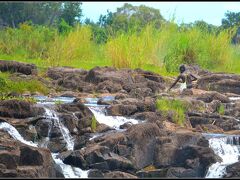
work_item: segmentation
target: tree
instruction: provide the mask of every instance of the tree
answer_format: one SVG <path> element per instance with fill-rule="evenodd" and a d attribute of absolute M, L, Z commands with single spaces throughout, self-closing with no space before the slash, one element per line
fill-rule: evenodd
<path fill-rule="evenodd" d="M 64 3 L 60 2 L 1 2 L 0 5 L 0 19 L 1 23 L 14 28 L 18 26 L 18 24 L 28 21 L 30 21 L 34 24 L 51 26 L 55 26 L 59 24 L 63 18 L 67 24 L 73 26 L 78 20 L 79 22 L 82 15 L 81 4 L 80 2 L 73 3 L 69 2 Z"/>
<path fill-rule="evenodd" d="M 225 13 L 225 18 L 222 19 L 222 27 L 225 29 L 236 26 L 240 26 L 240 12 L 234 13 L 236 12 L 232 12 L 228 11 Z"/>
<path fill-rule="evenodd" d="M 63 7 L 62 12 L 60 16 L 60 19 L 64 19 L 66 23 L 67 23 L 71 26 L 73 26 L 76 22 L 80 22 L 80 19 L 82 16 L 81 2 L 65 2 L 64 4 L 63 2 Z"/>
<path fill-rule="evenodd" d="M 154 23 L 156 28 L 159 28 L 164 21 L 165 23 L 165 20 L 160 13 L 161 12 L 157 9 L 152 8 L 144 5 L 136 6 L 130 5 L 132 4 L 125 3 L 122 7 L 118 8 L 117 7 L 117 11 L 113 13 L 108 11 L 107 15 L 101 15 L 98 22 L 99 26 L 107 28 L 109 32 L 113 32 L 115 34 L 120 31 L 127 32 L 133 30 L 140 30 L 148 24 L 150 23 Z"/>

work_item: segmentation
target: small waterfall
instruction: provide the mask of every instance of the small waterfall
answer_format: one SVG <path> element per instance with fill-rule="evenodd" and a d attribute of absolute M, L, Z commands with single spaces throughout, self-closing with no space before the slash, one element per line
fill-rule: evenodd
<path fill-rule="evenodd" d="M 52 156 L 54 160 L 56 163 L 57 164 L 61 167 L 62 172 L 65 178 L 80 178 L 78 177 L 84 178 L 88 178 L 88 171 L 85 171 L 79 168 L 73 167 L 69 165 L 64 164 L 62 160 L 56 156 L 58 156 L 58 153 L 52 153 Z"/>
<path fill-rule="evenodd" d="M 225 136 L 223 137 L 214 137 L 209 139 L 209 145 L 213 150 L 215 153 L 216 154 L 222 158 L 222 162 L 218 162 L 210 166 L 208 171 L 206 175 L 206 178 L 222 178 L 223 176 L 226 172 L 226 167 L 236 162 L 238 162 L 238 159 L 240 155 L 239 146 L 239 137 L 235 136 Z M 235 140 L 238 139 L 238 141 Z"/>
<path fill-rule="evenodd" d="M 59 101 L 63 103 L 72 103 L 75 98 L 58 97 L 54 98 L 47 98 L 43 96 L 36 97 L 38 100 L 38 104 L 42 104 L 44 106 L 46 118 L 53 120 L 53 121 L 59 128 L 63 137 L 67 144 L 67 149 L 69 150 L 73 150 L 74 146 L 74 142 L 73 138 L 70 133 L 68 129 L 62 124 L 57 115 L 57 114 L 50 106 L 54 105 L 56 101 Z M 52 155 L 53 160 L 54 158 L 55 163 L 59 165 L 65 178 L 88 178 L 88 170 L 86 171 L 79 168 L 73 167 L 70 165 L 64 164 L 62 160 L 58 157 L 59 153 L 51 153 Z M 45 145 L 46 146 L 49 140 L 49 136 L 47 137 L 46 137 L 44 141 L 46 142 Z M 50 131 L 52 130 L 49 130 L 48 134 L 50 135 Z M 73 114 L 76 118 L 75 114 Z"/>
<path fill-rule="evenodd" d="M 69 150 L 73 150 L 74 144 L 74 142 L 72 136 L 70 134 L 69 130 L 62 124 L 57 115 L 55 111 L 50 109 L 45 106 L 44 108 L 45 110 L 46 117 L 50 119 L 53 119 L 56 123 L 60 130 L 63 136 L 63 137 L 67 144 L 67 149 Z"/>
<path fill-rule="evenodd" d="M 120 126 L 125 123 L 127 122 L 131 122 L 132 124 L 136 124 L 140 122 L 136 119 L 126 118 L 122 116 L 106 116 L 105 113 L 105 107 L 103 106 L 89 106 L 90 111 L 91 110 L 95 117 L 98 122 L 101 123 L 108 125 L 108 126 L 117 129 L 115 130 L 120 130 Z"/>
<path fill-rule="evenodd" d="M 32 141 L 28 141 L 24 140 L 24 139 L 19 133 L 16 128 L 9 124 L 5 122 L 1 123 L 0 124 L 0 129 L 2 129 L 10 134 L 10 136 L 19 141 L 30 146 L 37 147 L 38 147 L 37 144 L 33 143 Z"/>

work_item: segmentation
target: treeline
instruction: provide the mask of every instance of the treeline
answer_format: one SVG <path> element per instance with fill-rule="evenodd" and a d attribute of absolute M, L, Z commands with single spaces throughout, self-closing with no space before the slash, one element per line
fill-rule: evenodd
<path fill-rule="evenodd" d="M 108 11 L 105 15 L 101 15 L 96 23 L 87 18 L 83 19 L 81 2 L 12 2 L 2 2 L 0 5 L 0 22 L 1 26 L 0 35 L 0 58 L 9 59 L 11 58 L 28 60 L 31 59 L 38 60 L 45 65 L 69 65 L 77 67 L 87 66 L 102 65 L 111 65 L 117 67 L 129 67 L 134 68 L 139 67 L 152 70 L 155 68 L 162 71 L 173 72 L 177 70 L 177 66 L 182 63 L 196 63 L 206 68 L 220 68 L 228 66 L 230 71 L 234 67 L 236 71 L 240 70 L 235 59 L 239 59 L 238 47 L 232 47 L 231 41 L 236 35 L 236 30 L 239 26 L 240 18 L 240 13 L 227 12 L 221 26 L 215 26 L 202 21 L 195 21 L 194 23 L 177 25 L 173 19 L 168 20 L 164 19 L 159 10 L 142 5 L 136 6 L 126 3 L 115 12 Z"/>

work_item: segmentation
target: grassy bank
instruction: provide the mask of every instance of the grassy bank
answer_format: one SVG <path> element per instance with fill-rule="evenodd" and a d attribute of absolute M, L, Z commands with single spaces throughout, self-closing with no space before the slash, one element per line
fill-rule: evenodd
<path fill-rule="evenodd" d="M 47 95 L 48 91 L 47 87 L 43 85 L 40 81 L 36 80 L 28 80 L 12 79 L 9 73 L 4 73 L 0 72 L 0 97 L 2 98 L 6 96 L 10 93 L 14 93 L 21 94 L 27 92 L 32 93 L 39 92 Z"/>
<path fill-rule="evenodd" d="M 21 61 L 35 64 L 42 69 L 52 66 L 69 66 L 88 69 L 98 66 L 113 66 L 119 68 L 140 68 L 153 71 L 162 75 L 168 76 L 175 75 L 178 71 L 178 66 L 183 63 L 190 64 L 197 64 L 206 69 L 213 71 L 220 71 L 236 73 L 240 73 L 240 47 L 231 45 L 231 34 L 226 30 L 219 33 L 209 32 L 198 27 L 185 29 L 180 29 L 175 23 L 169 23 L 164 25 L 159 29 L 155 29 L 150 25 L 146 26 L 141 32 L 130 31 L 126 33 L 119 34 L 115 37 L 109 37 L 108 41 L 104 44 L 96 44 L 92 39 L 92 32 L 90 27 L 85 25 L 77 26 L 67 33 L 61 34 L 55 29 L 41 26 L 32 26 L 27 24 L 23 24 L 17 29 L 8 28 L 0 31 L 0 59 Z"/>

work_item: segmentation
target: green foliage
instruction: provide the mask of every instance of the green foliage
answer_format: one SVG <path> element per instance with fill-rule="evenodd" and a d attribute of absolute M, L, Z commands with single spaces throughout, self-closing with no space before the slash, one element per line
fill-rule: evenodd
<path fill-rule="evenodd" d="M 64 19 L 61 19 L 61 21 L 58 27 L 58 29 L 60 33 L 66 35 L 64 34 L 68 34 L 72 29 L 72 25 L 71 27 Z"/>
<path fill-rule="evenodd" d="M 0 89 L 0 93 L 3 94 L 8 94 L 12 92 L 18 93 L 31 92 L 29 93 L 39 92 L 45 94 L 47 94 L 49 90 L 48 89 L 48 88 L 43 85 L 40 81 L 36 80 L 21 80 L 15 81 L 11 80 L 8 73 L 0 73 L 0 80 L 1 78 L 3 83 L 4 81 L 4 86 L 1 86 Z"/>
<path fill-rule="evenodd" d="M 222 27 L 225 29 L 236 26 L 240 26 L 240 12 L 233 12 L 227 11 L 225 14 L 225 18 L 222 19 Z"/>
<path fill-rule="evenodd" d="M 218 107 L 217 111 L 220 115 L 224 115 L 225 111 L 224 105 L 222 104 Z"/>
<path fill-rule="evenodd" d="M 18 54 L 22 56 L 24 58 L 44 58 L 48 55 L 46 53 L 51 42 L 54 38 L 56 34 L 56 30 L 54 29 L 43 26 L 34 26 L 28 23 L 24 23 L 19 25 L 21 26 L 17 29 L 9 28 L 0 31 L 0 51 L 2 54 L 13 55 Z"/>
<path fill-rule="evenodd" d="M 162 98 L 158 98 L 156 103 L 157 109 L 164 113 L 162 114 L 166 116 L 167 116 L 170 111 L 173 112 L 173 117 L 172 117 L 175 123 L 182 126 L 183 125 L 186 118 L 185 112 L 186 112 L 189 107 L 189 104 L 186 102 L 176 99 L 170 99 Z"/>
<path fill-rule="evenodd" d="M 0 58 L 6 60 L 15 59 L 22 62 L 35 63 L 43 69 L 52 66 L 68 66 L 89 69 L 95 66 L 113 66 L 119 68 L 141 68 L 154 71 L 162 75 L 175 75 L 178 71 L 179 64 L 197 64 L 201 67 L 213 71 L 223 71 L 227 72 L 240 73 L 240 45 L 231 45 L 231 39 L 234 35 L 235 29 L 231 29 L 225 30 L 218 28 L 203 21 L 199 21 L 189 24 L 183 24 L 179 26 L 173 21 L 168 22 L 164 20 L 158 10 L 144 6 L 134 6 L 130 4 L 126 4 L 118 9 L 115 13 L 108 11 L 108 15 L 101 15 L 97 24 L 93 23 L 90 19 L 86 19 L 85 25 L 76 24 L 81 16 L 80 4 L 66 3 L 64 7 L 62 3 L 52 3 L 36 3 L 37 12 L 52 12 L 46 20 L 43 14 L 39 13 L 39 20 L 32 18 L 30 22 L 21 23 L 22 21 L 16 19 L 15 24 L 18 24 L 18 28 L 6 28 L 0 30 Z M 24 7 L 31 15 L 33 3 L 22 3 L 13 3 L 11 11 L 17 8 L 13 14 L 16 15 Z M 0 8 L 10 6 L 10 3 L 1 3 Z M 43 25 L 35 25 L 44 21 Z M 50 26 L 57 23 L 58 26 Z M 29 17 L 23 13 L 23 16 Z"/>
<path fill-rule="evenodd" d="M 93 115 L 91 123 L 91 129 L 94 133 L 96 130 L 97 122 L 95 117 Z"/>
<path fill-rule="evenodd" d="M 155 25 L 154 26 L 158 29 L 164 21 L 165 23 L 165 20 L 160 13 L 161 12 L 157 9 L 145 6 L 144 5 L 136 6 L 130 5 L 132 4 L 125 3 L 122 7 L 118 8 L 117 7 L 117 11 L 113 13 L 108 11 L 107 15 L 102 15 L 100 16 L 98 24 L 101 26 L 99 27 L 104 27 L 110 31 L 112 32 L 110 34 L 115 36 L 119 33 L 125 33 L 133 31 L 131 30 L 135 30 L 139 31 L 144 28 L 144 27 L 150 23 Z"/>
<path fill-rule="evenodd" d="M 13 96 L 9 96 L 2 94 L 0 94 L 0 101 L 7 100 L 15 100 L 24 101 L 32 103 L 37 103 L 37 100 L 35 98 L 31 97 L 27 97 L 19 96 L 17 97 Z"/>
<path fill-rule="evenodd" d="M 80 19 L 82 16 L 81 4 L 83 3 L 79 2 L 64 2 L 63 5 L 62 12 L 60 16 L 60 19 L 64 19 L 65 22 L 71 26 L 75 25 L 76 23 L 80 21 Z"/>
<path fill-rule="evenodd" d="M 58 100 L 54 102 L 56 103 L 54 104 L 59 105 L 63 103 L 61 100 Z"/>
<path fill-rule="evenodd" d="M 69 25 L 73 26 L 78 20 L 79 22 L 82 15 L 81 4 L 83 3 L 77 2 L 3 2 L 5 3 L 0 3 L 0 15 L 1 19 L 6 26 L 13 27 L 13 28 L 18 27 L 19 24 L 27 21 L 31 21 L 34 25 L 43 25 L 52 26 L 58 24 L 61 19 L 64 19 Z"/>

